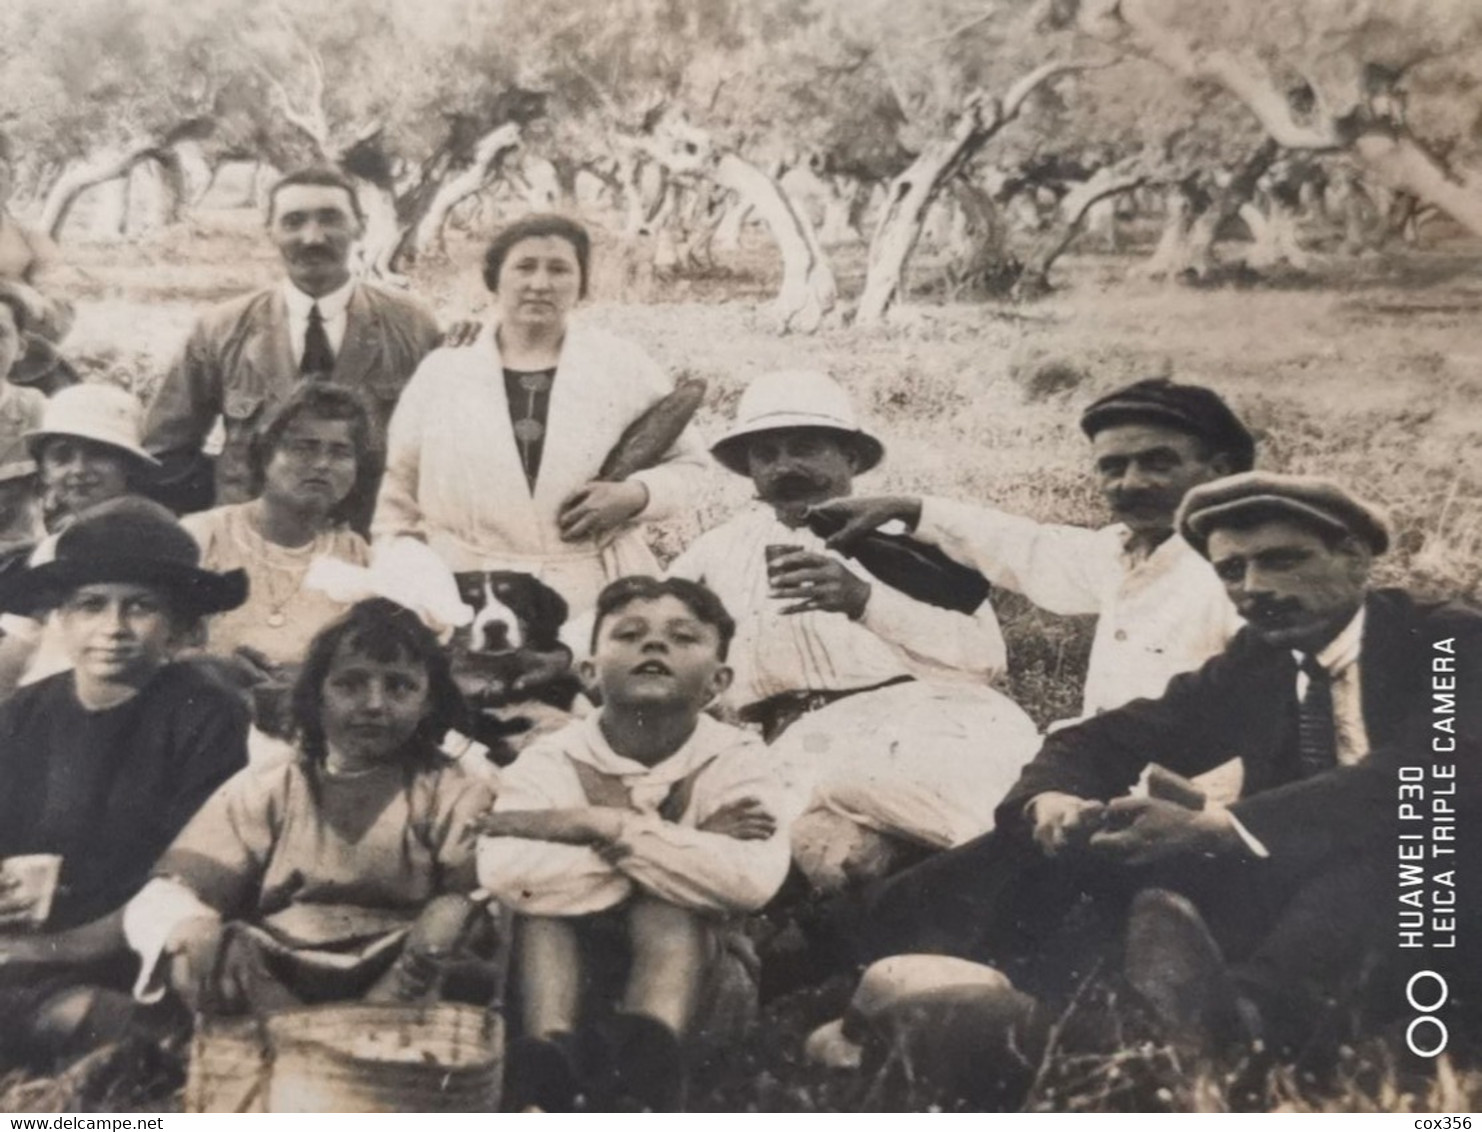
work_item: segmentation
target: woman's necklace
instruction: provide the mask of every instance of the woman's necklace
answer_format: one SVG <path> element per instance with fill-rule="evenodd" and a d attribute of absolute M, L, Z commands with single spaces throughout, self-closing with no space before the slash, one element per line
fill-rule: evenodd
<path fill-rule="evenodd" d="M 504 372 L 507 399 L 519 458 L 529 489 L 533 492 L 543 449 L 543 441 L 547 428 L 545 420 L 549 410 L 549 396 L 555 373 L 554 368 L 543 370 L 516 370 L 508 367 Z"/>
<path fill-rule="evenodd" d="M 513 424 L 514 434 L 520 447 L 522 462 L 528 469 L 531 459 L 531 448 L 543 438 L 545 427 L 536 415 L 537 398 L 550 389 L 553 375 L 548 371 L 536 372 L 521 372 L 518 376 L 518 385 L 526 396 L 523 414 Z"/>
<path fill-rule="evenodd" d="M 239 543 L 262 568 L 253 572 L 252 582 L 267 599 L 268 611 L 263 621 L 269 628 L 280 629 L 288 624 L 287 606 L 299 591 L 320 540 L 316 538 L 301 547 L 294 548 L 284 547 L 267 540 L 249 517 L 246 523 L 250 537 L 238 539 Z"/>

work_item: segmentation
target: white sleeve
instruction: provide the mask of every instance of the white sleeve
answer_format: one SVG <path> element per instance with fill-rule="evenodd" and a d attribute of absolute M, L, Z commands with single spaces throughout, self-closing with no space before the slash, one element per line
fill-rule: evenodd
<path fill-rule="evenodd" d="M 872 590 L 859 623 L 893 647 L 919 674 L 959 680 L 965 673 L 984 683 L 1005 673 L 1007 666 L 1006 647 L 993 605 L 987 600 L 974 614 L 965 614 L 918 601 L 872 578 Z"/>
<path fill-rule="evenodd" d="M 178 926 L 190 920 L 199 918 L 220 919 L 219 913 L 201 900 L 188 886 L 170 877 L 156 877 L 148 882 L 124 908 L 122 931 L 129 945 L 140 957 L 140 969 L 133 988 L 134 998 L 143 1003 L 157 1002 L 164 996 L 166 986 L 160 961 L 171 938 Z"/>
<path fill-rule="evenodd" d="M 992 509 L 929 497 L 922 501 L 921 517 L 913 534 L 938 547 L 955 560 L 976 569 L 993 584 L 1020 593 L 1042 609 L 1061 615 L 1100 613 L 1106 594 L 1115 590 L 1125 572 L 1120 557 L 1121 543 L 1114 528 L 1093 529 L 1042 523 Z"/>
<path fill-rule="evenodd" d="M 631 893 L 632 883 L 590 847 L 523 838 L 481 837 L 477 852 L 477 872 L 480 885 L 509 907 L 526 914 L 549 916 L 583 915 L 615 906 Z M 533 747 L 524 751 L 512 766 L 502 772 L 494 811 L 544 810 L 588 805 L 575 776 L 559 752 Z"/>
<path fill-rule="evenodd" d="M 770 768 L 768 754 L 759 744 L 746 743 L 718 757 L 697 779 L 694 801 L 681 824 L 646 815 L 626 815 L 617 845 L 622 854 L 618 867 L 638 884 L 665 901 L 686 908 L 726 912 L 749 912 L 760 908 L 780 889 L 790 865 L 790 841 L 785 821 L 781 786 Z M 748 798 L 757 799 L 779 824 L 772 837 L 765 840 L 745 841 L 695 828 L 688 820 L 700 821 L 727 804 Z"/>
<path fill-rule="evenodd" d="M 425 360 L 401 393 L 388 424 L 385 467 L 372 522 L 372 536 L 379 544 L 400 537 L 425 538 L 424 516 L 419 499 L 421 450 L 423 442 L 423 413 L 429 390 L 434 383 Z"/>

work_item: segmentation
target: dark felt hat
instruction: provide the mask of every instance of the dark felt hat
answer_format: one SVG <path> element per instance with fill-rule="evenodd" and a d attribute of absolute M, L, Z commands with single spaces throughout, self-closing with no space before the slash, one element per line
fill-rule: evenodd
<path fill-rule="evenodd" d="M 158 586 L 167 592 L 176 608 L 188 615 L 205 615 L 237 608 L 247 599 L 248 581 L 244 570 L 217 572 L 200 567 L 200 546 L 167 509 L 140 497 L 126 496 L 90 508 L 56 538 L 51 558 L 0 576 L 0 611 L 30 614 L 56 605 L 68 592 L 80 586 L 101 583 L 131 583 Z"/>
<path fill-rule="evenodd" d="M 1206 387 L 1177 383 L 1162 377 L 1139 381 L 1106 395 L 1091 404 L 1082 415 L 1081 428 L 1089 438 L 1106 428 L 1129 423 L 1151 423 L 1172 426 L 1197 437 L 1231 457 L 1236 472 L 1247 471 L 1254 466 L 1255 443 L 1249 431 L 1219 395 Z"/>
<path fill-rule="evenodd" d="M 1263 472 L 1249 472 L 1212 481 L 1190 490 L 1183 499 L 1177 519 L 1178 528 L 1183 537 L 1206 557 L 1209 534 L 1222 527 L 1242 527 L 1267 519 L 1292 519 L 1333 533 L 1350 534 L 1365 541 L 1376 556 L 1387 551 L 1390 539 L 1388 523 L 1381 509 L 1352 495 L 1338 484 L 1321 478 Z"/>

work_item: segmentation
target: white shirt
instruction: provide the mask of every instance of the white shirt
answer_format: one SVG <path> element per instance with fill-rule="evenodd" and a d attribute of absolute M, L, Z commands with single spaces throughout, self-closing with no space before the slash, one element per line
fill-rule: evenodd
<path fill-rule="evenodd" d="M 1172 676 L 1194 670 L 1223 649 L 1242 624 L 1211 565 L 1177 534 L 1144 556 L 1128 550 L 1132 532 L 1123 524 L 1094 529 L 1042 523 L 989 508 L 930 498 L 923 500 L 916 536 L 941 548 L 953 558 L 978 570 L 993 584 L 1018 592 L 1045 610 L 1061 615 L 1094 614 L 1098 616 L 1083 696 L 1083 716 L 1097 714 L 1136 699 L 1160 697 Z"/>
<path fill-rule="evenodd" d="M 605 776 L 618 779 L 627 790 L 635 810 L 624 815 L 613 862 L 588 847 L 521 838 L 482 838 L 478 850 L 479 883 L 506 905 L 529 915 L 576 916 L 613 908 L 638 889 L 685 908 L 724 912 L 754 911 L 771 899 L 784 881 L 791 859 L 783 793 L 767 750 L 756 736 L 702 715 L 691 738 L 671 756 L 651 768 L 614 752 L 601 732 L 598 712 L 530 745 L 501 776 L 495 811 L 546 810 L 590 805 L 574 763 L 583 762 Z M 697 829 L 697 825 L 722 807 L 752 797 L 779 821 L 771 839 L 746 841 Z M 687 778 L 693 785 L 678 821 L 665 821 L 657 812 L 673 788 Z"/>
<path fill-rule="evenodd" d="M 1331 675 L 1337 755 L 1339 765 L 1354 765 L 1369 754 L 1368 738 L 1362 712 L 1359 661 L 1365 618 L 1365 609 L 1362 605 L 1357 613 L 1332 641 L 1313 657 Z M 1269 858 L 1269 850 L 1231 814 L 1231 823 L 1242 840 L 1256 857 Z M 1298 665 L 1296 688 L 1299 704 L 1307 690 L 1310 678 L 1299 668 L 1307 655 L 1293 649 L 1292 654 Z"/>
<path fill-rule="evenodd" d="M 806 529 L 790 529 L 778 520 L 770 507 L 759 506 L 700 536 L 671 566 L 668 574 L 702 582 L 719 596 L 738 626 L 729 659 L 736 675 L 729 699 L 741 706 L 788 691 L 865 689 L 905 675 L 949 683 L 986 684 L 1006 670 L 1006 650 L 997 618 L 989 601 L 972 615 L 946 610 L 909 597 L 874 579 L 858 564 L 824 548 L 823 540 Z M 873 586 L 862 617 L 854 622 L 843 613 L 819 611 L 783 615 L 787 602 L 770 597 L 764 550 L 768 544 L 794 545 L 838 559 Z"/>
<path fill-rule="evenodd" d="M 1337 758 L 1340 765 L 1354 765 L 1369 754 L 1369 743 L 1364 721 L 1360 675 L 1360 653 L 1366 614 L 1363 605 L 1338 635 L 1313 657 L 1331 676 Z M 1297 678 L 1297 694 L 1299 703 L 1306 693 L 1310 678 L 1299 667 Z M 1300 667 L 1305 655 L 1294 650 L 1293 655 Z"/>
<path fill-rule="evenodd" d="M 283 284 L 283 296 L 287 306 L 289 338 L 295 363 L 300 362 L 303 356 L 311 309 L 317 303 L 324 322 L 327 338 L 334 355 L 338 358 L 347 328 L 347 307 L 356 282 L 352 277 L 339 289 L 316 299 L 302 292 L 287 279 Z"/>

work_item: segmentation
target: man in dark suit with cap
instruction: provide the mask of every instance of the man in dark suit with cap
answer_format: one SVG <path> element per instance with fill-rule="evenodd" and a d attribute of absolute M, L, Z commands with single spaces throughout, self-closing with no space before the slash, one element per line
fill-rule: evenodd
<path fill-rule="evenodd" d="M 1467 939 L 1465 891 L 1477 891 L 1482 845 L 1482 613 L 1455 603 L 1424 603 L 1397 589 L 1368 589 L 1372 560 L 1388 548 L 1388 528 L 1378 511 L 1333 483 L 1304 477 L 1248 472 L 1193 489 L 1179 512 L 1180 533 L 1212 565 L 1247 625 L 1225 651 L 1198 670 L 1175 678 L 1160 699 L 1141 699 L 1052 735 L 998 809 L 996 832 L 887 881 L 864 920 L 864 958 L 914 951 L 942 952 L 997 965 L 1024 991 L 1052 1003 L 1069 992 L 1125 928 L 1127 978 L 1174 1034 L 1199 1046 L 1261 1036 L 1271 1049 L 1295 1049 L 1342 1012 L 1363 1006 L 1384 1015 L 1406 1010 L 1404 982 L 1420 970 L 1438 971 L 1454 996 L 1441 1012 L 1473 1009 L 1476 931 Z M 1127 792 L 1151 761 L 1191 776 L 1234 756 L 1245 768 L 1241 798 L 1229 805 L 1129 797 Z M 1411 907 L 1396 884 L 1396 860 L 1416 832 L 1425 848 L 1426 902 L 1420 935 L 1405 937 Z M 1378 969 L 1362 1000 L 1354 994 L 1361 975 Z"/>

